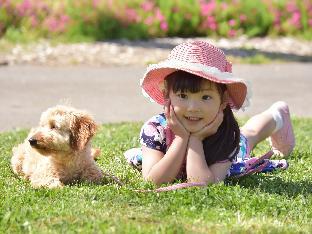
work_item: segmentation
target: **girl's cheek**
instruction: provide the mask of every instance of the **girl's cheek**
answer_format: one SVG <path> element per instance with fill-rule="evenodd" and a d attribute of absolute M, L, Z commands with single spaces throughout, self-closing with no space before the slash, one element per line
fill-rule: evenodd
<path fill-rule="evenodd" d="M 174 97 L 174 96 L 170 98 L 171 104 L 171 105 L 175 106 L 178 105 L 178 101 L 176 97 Z"/>
<path fill-rule="evenodd" d="M 171 103 L 170 103 L 173 108 L 175 111 L 176 112 L 180 110 L 180 106 L 176 99 L 171 99 Z"/>
<path fill-rule="evenodd" d="M 178 111 L 182 109 L 183 109 L 183 103 L 179 101 L 175 100 L 171 102 L 171 104 L 174 108 L 177 112 Z"/>

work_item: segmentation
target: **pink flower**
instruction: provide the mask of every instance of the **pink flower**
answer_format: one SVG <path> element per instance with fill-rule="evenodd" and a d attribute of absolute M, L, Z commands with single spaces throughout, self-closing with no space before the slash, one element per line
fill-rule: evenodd
<path fill-rule="evenodd" d="M 214 31 L 217 29 L 217 24 L 215 23 L 213 23 L 209 25 L 209 28 Z"/>
<path fill-rule="evenodd" d="M 98 7 L 98 6 L 100 2 L 100 0 L 93 0 L 93 6 L 94 8 Z"/>
<path fill-rule="evenodd" d="M 30 18 L 31 26 L 34 27 L 35 27 L 39 24 L 37 19 L 35 15 L 31 15 Z"/>
<path fill-rule="evenodd" d="M 60 22 L 64 23 L 64 24 L 68 23 L 70 18 L 69 17 L 68 15 L 61 15 L 60 18 Z"/>
<path fill-rule="evenodd" d="M 50 17 L 46 19 L 44 23 L 47 27 L 49 31 L 54 32 L 56 32 L 58 28 L 58 23 L 55 17 Z"/>
<path fill-rule="evenodd" d="M 206 20 L 204 22 L 202 26 L 205 28 L 211 29 L 211 30 L 215 31 L 217 28 L 217 24 L 215 18 L 212 16 L 208 16 Z"/>
<path fill-rule="evenodd" d="M 300 12 L 296 11 L 297 12 L 294 12 L 291 19 L 289 20 L 290 24 L 291 24 L 296 27 L 299 28 L 301 27 L 301 21 L 300 23 L 301 17 L 301 16 Z"/>
<path fill-rule="evenodd" d="M 210 1 L 209 3 L 201 2 L 200 5 L 201 10 L 201 14 L 205 16 L 209 15 L 216 7 L 216 4 L 214 0 Z"/>
<path fill-rule="evenodd" d="M 235 30 L 231 29 L 228 31 L 228 36 L 231 37 L 235 37 L 237 32 Z"/>
<path fill-rule="evenodd" d="M 309 19 L 308 22 L 309 26 L 311 26 L 312 28 L 312 19 Z"/>
<path fill-rule="evenodd" d="M 160 24 L 160 28 L 164 31 L 168 31 L 168 25 L 166 21 L 162 21 Z"/>
<path fill-rule="evenodd" d="M 280 24 L 281 18 L 281 12 L 277 10 L 274 12 L 274 25 L 279 24 Z"/>
<path fill-rule="evenodd" d="M 32 6 L 30 0 L 25 0 L 18 6 L 17 7 L 18 11 L 20 15 L 20 16 L 24 16 L 28 14 L 27 13 L 31 8 Z"/>
<path fill-rule="evenodd" d="M 154 6 L 154 3 L 149 1 L 145 1 L 147 2 L 143 2 L 141 5 L 141 7 L 143 10 L 148 12 L 152 10 Z"/>
<path fill-rule="evenodd" d="M 232 19 L 228 21 L 228 24 L 231 26 L 235 26 L 236 22 L 234 19 Z"/>
<path fill-rule="evenodd" d="M 247 20 L 247 16 L 245 14 L 241 14 L 239 17 L 241 22 L 243 22 Z"/>
<path fill-rule="evenodd" d="M 2 2 L 1 0 L 0 3 L 1 8 L 5 8 L 5 9 L 10 7 L 11 5 L 11 0 L 9 0 Z"/>
<path fill-rule="evenodd" d="M 49 31 L 53 33 L 57 33 L 64 32 L 66 29 L 67 24 L 69 21 L 69 17 L 66 15 L 63 15 L 59 16 L 51 16 L 47 18 L 46 19 L 43 23 Z"/>
<path fill-rule="evenodd" d="M 156 12 L 156 16 L 155 17 L 160 21 L 164 21 L 165 19 L 165 17 L 164 16 L 160 10 L 161 9 L 157 9 Z"/>
<path fill-rule="evenodd" d="M 221 5 L 222 10 L 226 10 L 228 8 L 228 4 L 224 2 L 222 2 Z"/>
<path fill-rule="evenodd" d="M 293 2 L 289 2 L 286 6 L 287 11 L 291 13 L 292 12 L 297 11 L 297 7 L 295 3 Z"/>
<path fill-rule="evenodd" d="M 137 22 L 138 17 L 137 12 L 133 9 L 131 8 L 127 8 L 129 9 L 126 9 L 126 13 L 127 19 L 131 22 Z"/>
<path fill-rule="evenodd" d="M 312 6 L 308 11 L 308 16 L 310 16 L 311 18 L 312 14 Z"/>
<path fill-rule="evenodd" d="M 144 21 L 144 24 L 148 26 L 152 24 L 153 24 L 154 19 L 153 18 L 152 16 L 148 16 Z"/>

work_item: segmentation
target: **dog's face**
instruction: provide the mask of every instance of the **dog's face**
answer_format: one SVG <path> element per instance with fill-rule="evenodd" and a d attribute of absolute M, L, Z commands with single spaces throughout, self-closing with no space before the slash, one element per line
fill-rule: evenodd
<path fill-rule="evenodd" d="M 43 155 L 62 154 L 66 154 L 83 150 L 86 144 L 95 133 L 96 129 L 96 125 L 93 119 L 86 113 L 70 107 L 62 106 L 55 106 L 57 107 L 50 108 L 46 111 L 42 113 L 40 120 L 39 127 L 31 130 L 28 140 L 31 146 Z"/>

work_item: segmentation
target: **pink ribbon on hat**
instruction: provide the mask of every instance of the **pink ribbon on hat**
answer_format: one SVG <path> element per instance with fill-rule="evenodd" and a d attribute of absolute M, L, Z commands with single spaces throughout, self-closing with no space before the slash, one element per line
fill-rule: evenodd
<path fill-rule="evenodd" d="M 234 106 L 233 100 L 231 98 L 228 92 L 229 91 L 225 91 L 224 96 L 223 95 L 224 102 L 229 104 L 232 109 Z M 226 60 L 225 71 L 226 72 L 232 73 L 232 63 L 227 61 Z"/>
<path fill-rule="evenodd" d="M 225 72 L 228 72 L 232 73 L 232 63 L 227 61 L 226 60 Z"/>

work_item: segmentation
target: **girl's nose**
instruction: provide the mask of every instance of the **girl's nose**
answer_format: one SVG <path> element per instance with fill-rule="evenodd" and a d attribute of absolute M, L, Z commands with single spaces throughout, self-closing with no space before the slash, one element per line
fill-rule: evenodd
<path fill-rule="evenodd" d="M 188 107 L 188 111 L 196 112 L 200 111 L 200 106 L 197 101 L 189 100 Z"/>

